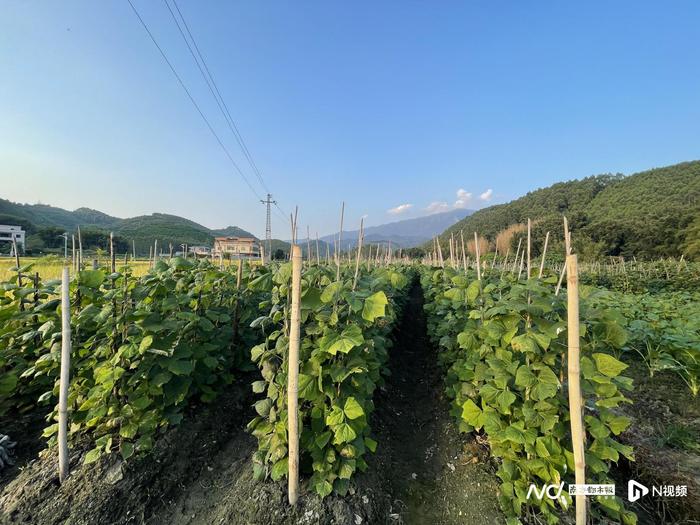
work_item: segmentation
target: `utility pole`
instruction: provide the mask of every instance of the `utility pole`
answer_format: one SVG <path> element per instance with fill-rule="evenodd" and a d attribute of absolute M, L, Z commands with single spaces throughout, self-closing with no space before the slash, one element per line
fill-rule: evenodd
<path fill-rule="evenodd" d="M 265 250 L 267 259 L 271 260 L 272 255 L 271 246 L 271 204 L 276 204 L 276 200 L 272 200 L 272 195 L 268 192 L 266 200 L 260 200 L 261 203 L 266 205 L 266 230 L 265 232 L 266 248 Z"/>

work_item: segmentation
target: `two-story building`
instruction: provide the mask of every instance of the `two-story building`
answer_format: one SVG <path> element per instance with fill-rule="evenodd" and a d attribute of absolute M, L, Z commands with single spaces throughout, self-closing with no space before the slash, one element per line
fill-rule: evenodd
<path fill-rule="evenodd" d="M 239 258 L 254 258 L 260 256 L 260 247 L 257 240 L 252 237 L 215 237 L 212 252 L 212 256 L 217 257 L 222 253 L 224 257 Z"/>

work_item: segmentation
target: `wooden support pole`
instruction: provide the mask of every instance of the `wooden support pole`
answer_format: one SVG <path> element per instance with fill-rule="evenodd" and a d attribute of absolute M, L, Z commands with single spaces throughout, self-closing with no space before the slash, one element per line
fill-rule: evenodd
<path fill-rule="evenodd" d="M 340 225 L 340 230 L 338 236 L 338 243 L 336 247 L 336 265 L 337 263 L 336 281 L 340 280 L 340 252 L 342 248 L 342 237 L 344 217 L 344 209 L 345 205 L 343 200 L 341 208 Z"/>
<path fill-rule="evenodd" d="M 508 246 L 503 264 L 501 270 L 500 279 L 502 279 L 505 271 L 508 267 L 508 263 L 510 248 L 510 246 Z"/>
<path fill-rule="evenodd" d="M 109 246 L 110 252 L 110 261 L 111 273 L 115 273 L 116 271 L 116 261 L 114 247 L 113 236 L 113 232 L 110 232 Z"/>
<path fill-rule="evenodd" d="M 521 242 L 522 244 L 522 238 L 520 238 L 518 244 L 516 251 L 515 257 L 512 270 L 513 274 L 517 268 L 517 266 L 519 261 Z"/>
<path fill-rule="evenodd" d="M 58 443 L 59 465 L 59 479 L 61 483 L 68 477 L 69 471 L 69 461 L 67 439 L 68 418 L 67 415 L 70 374 L 71 342 L 70 307 L 69 288 L 70 284 L 69 273 L 69 269 L 64 266 L 62 276 L 61 302 L 62 318 L 62 338 L 59 389 L 58 420 Z"/>
<path fill-rule="evenodd" d="M 531 275 L 531 220 L 532 219 L 528 218 L 527 225 L 527 279 L 530 279 Z"/>
<path fill-rule="evenodd" d="M 542 278 L 544 267 L 545 262 L 546 254 L 550 232 L 548 231 L 546 234 L 544 245 L 541 262 L 539 270 L 538 278 Z"/>
<path fill-rule="evenodd" d="M 568 229 L 568 222 L 566 216 L 563 217 L 564 227 L 565 253 L 565 263 L 563 264 L 555 292 L 555 296 L 559 296 L 558 295 L 562 285 L 564 276 L 567 270 L 566 258 L 571 254 L 571 250 L 570 233 Z"/>
<path fill-rule="evenodd" d="M 566 259 L 567 272 L 567 301 L 568 369 L 568 390 L 572 444 L 575 467 L 575 480 L 577 485 L 585 484 L 585 454 L 584 447 L 585 437 L 583 424 L 582 399 L 580 380 L 579 311 L 578 276 L 577 255 L 568 255 Z M 576 498 L 576 525 L 586 525 L 586 495 L 577 493 Z"/>
<path fill-rule="evenodd" d="M 78 271 L 82 270 L 83 258 L 82 239 L 80 227 L 78 226 L 77 230 L 78 236 L 78 247 L 79 245 L 78 254 Z"/>
<path fill-rule="evenodd" d="M 292 270 L 291 311 L 288 358 L 288 383 L 287 387 L 288 405 L 288 497 L 290 505 L 295 505 L 298 499 L 299 477 L 299 441 L 298 418 L 298 381 L 300 337 L 300 308 L 301 286 L 301 275 L 302 259 L 300 246 L 292 245 Z"/>
<path fill-rule="evenodd" d="M 319 239 L 318 232 L 316 232 L 316 257 L 317 265 L 320 265 L 320 258 L 319 243 Z"/>
<path fill-rule="evenodd" d="M 461 244 L 461 248 L 463 264 L 463 268 L 466 274 L 468 267 L 468 259 L 466 255 L 464 238 L 463 231 L 464 230 L 460 230 Z"/>
<path fill-rule="evenodd" d="M 359 272 L 359 268 L 361 256 L 363 242 L 364 230 L 363 223 L 364 225 L 364 218 L 361 218 L 361 222 L 360 227 L 358 238 L 358 243 L 356 259 L 355 270 L 354 275 L 353 286 L 352 290 L 355 291 L 357 283 Z"/>
<path fill-rule="evenodd" d="M 310 232 L 310 228 L 308 224 L 307 227 L 307 255 L 306 259 L 309 267 L 311 265 L 312 254 L 311 249 Z"/>
<path fill-rule="evenodd" d="M 480 255 L 480 251 L 477 232 L 474 232 L 475 247 L 475 251 L 477 266 L 477 277 L 480 282 L 481 279 L 481 274 Z"/>

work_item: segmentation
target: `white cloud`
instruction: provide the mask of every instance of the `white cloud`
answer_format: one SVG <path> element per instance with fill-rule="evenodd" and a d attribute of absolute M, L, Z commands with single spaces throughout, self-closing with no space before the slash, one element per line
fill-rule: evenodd
<path fill-rule="evenodd" d="M 460 188 L 456 191 L 457 199 L 454 204 L 452 208 L 459 209 L 463 209 L 468 207 L 471 201 L 472 197 L 472 193 Z"/>
<path fill-rule="evenodd" d="M 478 201 L 487 202 L 491 200 L 493 195 L 493 189 L 488 189 L 479 195 L 479 200 L 475 198 L 473 193 L 460 188 L 456 191 L 457 198 L 451 206 L 448 202 L 442 201 L 433 201 L 424 209 L 428 214 L 432 214 L 445 212 L 456 209 L 476 209 L 484 206 Z"/>
<path fill-rule="evenodd" d="M 447 202 L 434 201 L 428 205 L 425 209 L 429 214 L 439 213 L 449 211 L 451 207 Z"/>
<path fill-rule="evenodd" d="M 413 205 L 408 203 L 406 203 L 397 206 L 388 210 L 387 209 L 387 213 L 394 215 L 398 215 L 403 213 L 407 211 L 411 208 L 413 207 Z"/>

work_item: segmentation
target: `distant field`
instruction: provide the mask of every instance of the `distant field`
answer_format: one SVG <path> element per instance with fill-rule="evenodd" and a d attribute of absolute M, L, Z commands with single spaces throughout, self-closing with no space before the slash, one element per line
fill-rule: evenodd
<path fill-rule="evenodd" d="M 43 279 L 55 279 L 60 278 L 62 269 L 64 265 L 64 259 L 42 257 L 38 258 L 34 257 L 23 257 L 20 262 L 22 266 L 32 264 L 31 273 L 38 272 Z M 7 281 L 15 272 L 10 269 L 15 267 L 15 262 L 13 258 L 5 257 L 0 258 L 0 281 Z M 149 260 L 137 260 L 128 262 L 134 270 L 134 274 L 138 276 L 144 275 L 147 271 L 149 267 Z M 100 260 L 98 264 L 108 264 L 108 259 Z M 85 263 L 86 267 L 91 267 L 92 261 L 91 259 Z M 119 268 L 120 264 L 118 261 L 117 265 Z"/>
<path fill-rule="evenodd" d="M 22 266 L 32 264 L 31 273 L 38 272 L 43 280 L 60 278 L 62 269 L 64 265 L 64 260 L 59 258 L 47 257 L 22 257 L 20 262 Z M 15 262 L 14 258 L 6 257 L 0 257 L 0 282 L 8 280 L 15 273 L 10 269 L 15 267 Z M 138 277 L 146 274 L 149 268 L 149 259 L 129 260 L 129 265 L 133 270 L 133 275 Z M 86 258 L 84 265 L 85 268 L 92 268 L 92 258 Z M 224 266 L 228 268 L 229 266 L 237 264 L 237 261 L 224 260 Z M 98 260 L 99 265 L 109 264 L 108 258 L 103 258 Z M 117 270 L 123 265 L 123 261 L 117 259 Z M 247 263 L 255 265 L 259 264 L 259 260 L 254 260 Z"/>

